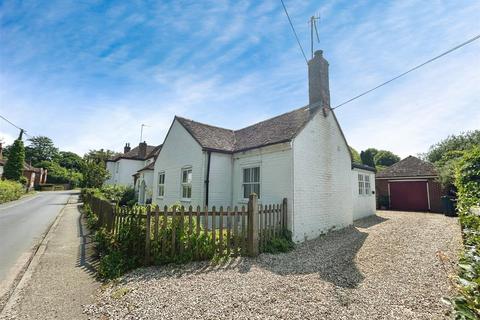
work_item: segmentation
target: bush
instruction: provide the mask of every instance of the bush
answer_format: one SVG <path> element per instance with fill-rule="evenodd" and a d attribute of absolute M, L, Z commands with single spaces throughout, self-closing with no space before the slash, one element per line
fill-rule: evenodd
<path fill-rule="evenodd" d="M 458 287 L 460 296 L 450 299 L 455 312 L 456 319 L 476 319 L 480 318 L 480 217 L 471 212 L 471 207 L 478 207 L 480 204 L 480 148 L 475 148 L 470 151 L 467 151 L 459 161 L 456 167 L 455 184 L 458 190 L 458 205 L 459 217 L 462 228 L 464 249 L 459 262 L 460 271 L 459 269 Z"/>
<path fill-rule="evenodd" d="M 291 233 L 288 231 L 284 231 L 281 235 L 272 239 L 268 241 L 263 251 L 267 253 L 272 253 L 272 254 L 289 252 L 290 251 L 294 249 L 295 245 L 291 239 Z"/>
<path fill-rule="evenodd" d="M 12 201 L 18 199 L 24 194 L 24 190 L 25 190 L 21 183 L 13 181 L 7 180 L 0 180 L 0 203 L 6 203 L 4 202 Z"/>
<path fill-rule="evenodd" d="M 19 181 L 22 176 L 23 178 L 23 171 L 25 159 L 25 150 L 23 142 L 20 137 L 19 139 L 15 140 L 10 150 L 9 155 L 4 167 L 3 178 L 15 181 Z"/>

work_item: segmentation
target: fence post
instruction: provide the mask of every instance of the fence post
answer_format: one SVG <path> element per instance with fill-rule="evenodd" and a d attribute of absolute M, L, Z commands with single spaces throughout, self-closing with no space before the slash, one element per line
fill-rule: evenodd
<path fill-rule="evenodd" d="M 283 198 L 282 209 L 282 234 L 284 233 L 287 228 L 288 222 L 288 214 L 287 216 L 288 209 L 287 202 L 287 198 Z"/>
<path fill-rule="evenodd" d="M 247 237 L 248 241 L 247 246 L 247 251 L 248 255 L 252 256 L 256 256 L 259 254 L 258 229 L 258 220 L 259 216 L 258 211 L 258 201 L 257 203 L 258 198 L 256 194 L 252 193 L 249 197 L 248 208 L 248 233 Z"/>
<path fill-rule="evenodd" d="M 151 206 L 147 206 L 146 221 L 146 229 L 145 256 L 145 264 L 147 267 L 150 263 L 150 233 L 151 211 Z"/>

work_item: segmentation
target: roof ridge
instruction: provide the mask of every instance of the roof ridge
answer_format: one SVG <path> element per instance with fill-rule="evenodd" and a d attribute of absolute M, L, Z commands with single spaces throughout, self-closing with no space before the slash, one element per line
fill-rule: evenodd
<path fill-rule="evenodd" d="M 257 125 L 283 116 L 288 114 L 293 113 L 305 108 L 310 108 L 309 104 L 304 106 L 300 107 L 287 112 L 285 112 L 276 116 L 266 119 L 250 125 L 246 127 L 239 129 L 233 131 L 235 132 L 240 131 Z"/>
<path fill-rule="evenodd" d="M 236 130 L 226 128 L 213 125 L 208 124 L 194 120 L 187 118 L 175 115 L 175 118 L 179 119 L 193 122 L 201 125 L 206 126 L 213 128 L 220 129 L 228 131 L 231 131 L 232 133 Z"/>

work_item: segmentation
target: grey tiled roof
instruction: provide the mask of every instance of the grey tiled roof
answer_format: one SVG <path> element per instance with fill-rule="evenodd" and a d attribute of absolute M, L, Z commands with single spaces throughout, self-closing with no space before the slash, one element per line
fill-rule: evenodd
<path fill-rule="evenodd" d="M 197 141 L 203 148 L 208 149 L 227 152 L 236 152 L 260 147 L 277 143 L 289 141 L 295 137 L 319 109 L 319 107 L 315 107 L 311 108 L 307 106 L 292 111 L 239 130 L 233 130 L 222 128 L 212 126 L 176 116 L 176 118 Z"/>
<path fill-rule="evenodd" d="M 408 156 L 408 157 L 383 170 L 376 175 L 377 178 L 389 178 L 408 177 L 431 176 L 437 176 L 437 173 L 433 164 L 422 160 L 413 156 Z"/>
<path fill-rule="evenodd" d="M 159 152 L 157 151 L 161 150 L 156 148 L 161 148 L 161 144 L 160 146 L 155 146 L 147 145 L 146 150 L 146 156 L 144 157 L 140 157 L 139 152 L 139 146 L 135 147 L 128 152 L 126 153 L 120 154 L 107 161 L 112 161 L 114 162 L 120 159 L 144 160 L 145 160 L 155 155 L 155 152 Z"/>

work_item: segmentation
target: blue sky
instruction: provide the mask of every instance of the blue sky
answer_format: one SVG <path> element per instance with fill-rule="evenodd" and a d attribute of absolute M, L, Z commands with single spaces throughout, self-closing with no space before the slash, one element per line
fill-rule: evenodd
<path fill-rule="evenodd" d="M 0 1 L 0 113 L 27 130 L 30 135 L 49 135 L 61 149 L 82 153 L 99 147 L 121 151 L 125 142 L 138 144 L 141 123 L 147 124 L 144 135 L 149 144 L 161 144 L 175 114 L 226 128 L 240 128 L 307 104 L 307 68 L 289 26 L 279 0 L 253 1 L 59 1 Z M 480 33 L 480 1 L 297 1 L 285 0 L 305 50 L 309 51 L 308 17 L 319 12 L 320 47 L 330 63 L 330 82 L 332 105 L 338 104 Z M 389 149 L 402 156 L 426 151 L 429 146 L 450 134 L 480 128 L 480 41 L 477 41 L 395 82 L 337 110 L 337 115 L 350 145 L 359 150 L 371 147 Z M 9 143 L 18 134 L 16 129 L 0 120 L 0 138 Z"/>

